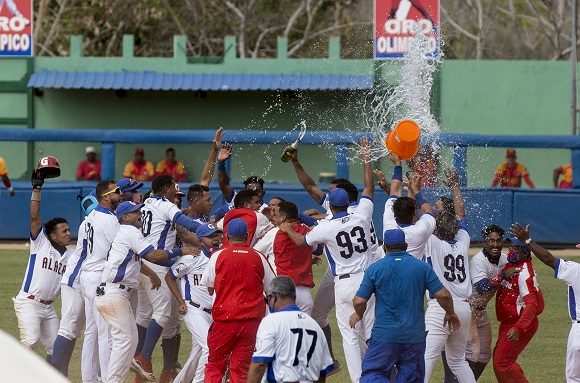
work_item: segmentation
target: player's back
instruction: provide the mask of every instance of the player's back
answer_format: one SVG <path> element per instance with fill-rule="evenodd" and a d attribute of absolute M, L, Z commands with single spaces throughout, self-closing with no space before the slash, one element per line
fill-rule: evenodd
<path fill-rule="evenodd" d="M 169 273 L 179 280 L 181 292 L 184 299 L 188 302 L 193 302 L 204 308 L 211 308 L 213 305 L 213 298 L 209 293 L 207 287 L 201 285 L 201 279 L 207 265 L 211 256 L 210 252 L 200 247 L 202 254 L 194 257 L 187 255 L 180 257 L 170 269 Z"/>
<path fill-rule="evenodd" d="M 80 225 L 78 231 L 77 245 L 74 251 L 68 260 L 65 273 L 63 274 L 62 283 L 75 288 L 79 289 L 79 277 L 82 265 L 86 259 L 88 250 L 88 237 L 90 233 L 88 223 L 88 217 L 85 218 Z"/>
<path fill-rule="evenodd" d="M 163 197 L 153 196 L 146 200 L 141 210 L 142 218 L 142 234 L 146 239 L 154 248 L 163 250 L 175 247 L 176 231 L 173 221 L 176 214 L 180 212 L 179 208 L 173 203 Z"/>
<path fill-rule="evenodd" d="M 313 382 L 318 380 L 322 372 L 333 364 L 325 337 L 319 325 L 309 316 L 299 310 L 297 306 L 293 305 L 269 315 L 262 320 L 257 338 L 260 342 L 267 338 L 266 345 L 257 344 L 254 359 L 261 356 L 261 346 L 264 346 L 264 356 L 269 360 L 270 370 L 277 382 Z"/>
<path fill-rule="evenodd" d="M 86 229 L 87 231 L 87 256 L 81 267 L 82 271 L 103 271 L 109 250 L 119 228 L 119 223 L 115 215 L 110 211 L 98 205 L 87 217 Z"/>
<path fill-rule="evenodd" d="M 470 240 L 469 234 L 464 229 L 459 229 L 453 241 L 445 241 L 440 239 L 433 235 L 428 239 L 425 249 L 426 261 L 432 265 L 434 271 L 439 278 L 443 285 L 447 288 L 454 299 L 466 300 L 472 295 L 472 286 L 470 274 L 468 255 Z"/>

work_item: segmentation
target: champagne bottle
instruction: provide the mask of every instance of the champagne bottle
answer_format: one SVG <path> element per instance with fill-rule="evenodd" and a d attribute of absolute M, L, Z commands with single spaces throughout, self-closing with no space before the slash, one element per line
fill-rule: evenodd
<path fill-rule="evenodd" d="M 281 161 L 283 162 L 287 162 L 290 160 L 290 156 L 297 151 L 297 147 L 300 142 L 298 138 L 293 144 L 286 146 L 283 153 L 281 157 Z"/>

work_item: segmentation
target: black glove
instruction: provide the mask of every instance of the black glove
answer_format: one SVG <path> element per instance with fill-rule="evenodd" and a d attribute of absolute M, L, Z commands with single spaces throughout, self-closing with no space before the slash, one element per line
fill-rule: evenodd
<path fill-rule="evenodd" d="M 40 175 L 38 173 L 36 170 L 33 170 L 31 179 L 31 183 L 34 189 L 35 188 L 39 188 L 39 189 L 43 186 L 44 182 L 44 178 Z"/>

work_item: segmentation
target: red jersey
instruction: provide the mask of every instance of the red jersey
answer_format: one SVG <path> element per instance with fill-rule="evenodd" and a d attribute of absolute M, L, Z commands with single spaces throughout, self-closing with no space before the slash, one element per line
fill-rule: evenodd
<path fill-rule="evenodd" d="M 211 257 L 201 279 L 201 284 L 215 289 L 215 299 L 212 310 L 212 316 L 215 321 L 259 320 L 264 317 L 266 310 L 264 299 L 264 290 L 275 276 L 273 271 L 264 256 L 246 245 L 235 244 L 217 251 Z"/>
<path fill-rule="evenodd" d="M 503 269 L 514 267 L 521 267 L 521 272 L 513 276 L 508 280 L 503 280 L 498 290 L 496 298 L 496 313 L 498 321 L 508 323 L 514 323 L 518 321 L 523 310 L 526 306 L 525 300 L 528 295 L 535 294 L 537 306 L 536 316 L 540 314 L 543 310 L 544 306 L 543 296 L 539 288 L 535 271 L 532 266 L 531 258 L 517 263 L 508 263 Z"/>
<path fill-rule="evenodd" d="M 90 162 L 86 160 L 79 163 L 76 176 L 77 180 L 97 180 L 97 181 L 101 179 L 101 166 L 102 166 L 100 161 Z"/>
<path fill-rule="evenodd" d="M 273 227 L 268 218 L 263 214 L 250 209 L 241 208 L 231 210 L 224 216 L 222 232 L 224 233 L 223 238 L 223 247 L 228 246 L 229 242 L 227 236 L 228 223 L 233 219 L 238 218 L 242 219 L 247 224 L 248 231 L 247 246 L 253 247 L 265 234 L 269 230 Z"/>
<path fill-rule="evenodd" d="M 517 188 L 521 187 L 522 183 L 522 178 L 528 176 L 529 174 L 526 168 L 523 164 L 516 163 L 514 167 L 509 167 L 507 162 L 499 165 L 496 171 L 496 174 L 493 187 L 498 183 L 502 187 L 510 187 Z"/>
<path fill-rule="evenodd" d="M 312 247 L 307 247 L 297 246 L 288 236 L 288 235 L 280 230 L 278 230 L 275 236 L 273 243 L 274 263 L 275 261 L 277 275 L 285 275 L 290 277 L 297 286 L 305 286 L 311 288 L 315 286 L 312 273 Z M 293 222 L 291 227 L 297 232 L 304 235 L 310 231 L 309 227 L 301 223 Z"/>
<path fill-rule="evenodd" d="M 156 175 L 160 175 L 165 174 L 170 175 L 178 182 L 183 182 L 186 177 L 185 167 L 183 163 L 178 161 L 170 163 L 165 160 L 161 160 L 157 165 L 156 170 Z"/>

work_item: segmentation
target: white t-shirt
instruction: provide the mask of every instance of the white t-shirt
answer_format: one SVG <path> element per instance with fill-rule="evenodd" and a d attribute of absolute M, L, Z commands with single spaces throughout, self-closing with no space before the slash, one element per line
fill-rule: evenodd
<path fill-rule="evenodd" d="M 300 311 L 297 306 L 293 305 L 271 314 L 262 319 L 257 333 L 255 350 L 251 361 L 257 363 L 268 363 L 267 381 L 286 382 L 314 382 L 333 368 L 333 361 L 323 332 L 318 324 L 308 315 Z"/>
<path fill-rule="evenodd" d="M 466 300 L 472 295 L 472 284 L 470 274 L 468 255 L 470 244 L 470 238 L 468 232 L 462 229 L 459 229 L 453 241 L 449 242 L 439 239 L 435 235 L 431 235 L 426 244 L 425 249 L 426 261 L 432 266 L 435 273 L 454 299 Z"/>
<path fill-rule="evenodd" d="M 26 297 L 32 295 L 37 299 L 49 301 L 54 301 L 60 290 L 60 282 L 65 271 L 67 262 L 74 250 L 67 250 L 61 255 L 52 245 L 43 228 L 36 236 L 30 238 L 30 254 L 25 275 L 19 295 Z"/>
<path fill-rule="evenodd" d="M 277 273 L 275 262 L 274 246 L 274 242 L 277 232 L 278 234 L 279 228 L 276 227 L 271 228 L 253 247 L 256 250 L 263 254 L 266 258 L 270 264 L 273 270 Z"/>
<path fill-rule="evenodd" d="M 103 271 L 108 252 L 119 228 L 119 222 L 114 214 L 101 206 L 97 206 L 86 218 L 87 242 L 87 259 L 82 263 L 81 271 Z"/>
<path fill-rule="evenodd" d="M 141 268 L 141 259 L 155 248 L 147 242 L 139 229 L 134 226 L 124 224 L 119 227 L 118 232 L 112 244 L 102 277 L 102 282 L 119 283 L 131 288 L 137 288 L 139 281 L 139 275 Z"/>
<path fill-rule="evenodd" d="M 405 240 L 408 246 L 407 251 L 416 258 L 423 260 L 424 258 L 426 242 L 433 233 L 435 229 L 436 223 L 435 218 L 429 214 L 423 214 L 415 224 L 403 225 L 400 226 L 395 219 L 392 207 L 397 198 L 388 198 L 385 204 L 385 208 L 383 216 L 383 231 L 394 229 L 402 229 L 405 234 Z"/>
<path fill-rule="evenodd" d="M 357 207 L 352 214 L 345 213 L 336 215 L 330 220 L 323 220 L 305 236 L 305 242 L 310 246 L 314 247 L 321 243 L 325 245 L 325 252 L 333 275 L 338 276 L 346 274 L 364 272 L 373 257 L 372 251 L 371 228 L 373 209 L 373 203 L 371 199 L 362 196 Z"/>
<path fill-rule="evenodd" d="M 80 292 L 80 273 L 83 262 L 86 260 L 88 249 L 88 243 L 89 229 L 87 217 L 85 217 L 78 230 L 78 236 L 76 248 L 68 260 L 66 270 L 63 275 L 61 283 L 73 288 Z"/>
<path fill-rule="evenodd" d="M 203 250 L 201 255 L 195 257 L 189 256 L 182 256 L 170 269 L 169 273 L 174 279 L 179 279 L 182 296 L 186 302 L 191 301 L 198 304 L 203 308 L 211 309 L 213 305 L 213 297 L 209 295 L 207 287 L 201 285 L 201 279 L 210 258 L 211 254 L 207 254 Z"/>
<path fill-rule="evenodd" d="M 506 254 L 501 253 L 497 266 L 490 262 L 485 255 L 482 250 L 481 250 L 471 258 L 469 264 L 472 284 L 474 285 L 485 278 L 491 278 L 497 275 L 504 266 L 508 263 Z M 494 289 L 484 294 L 479 294 L 474 287 L 471 300 L 472 307 L 476 309 L 482 309 L 486 307 L 488 303 L 497 291 Z"/>
<path fill-rule="evenodd" d="M 173 222 L 174 217 L 181 211 L 175 204 L 164 198 L 153 196 L 144 201 L 144 205 L 141 210 L 142 218 L 142 233 L 148 243 L 156 249 L 166 250 L 174 248 L 176 239 L 176 226 Z M 145 264 L 154 271 L 161 273 L 166 273 L 168 269 L 167 267 L 155 264 L 151 262 L 144 260 Z"/>
<path fill-rule="evenodd" d="M 574 321 L 580 320 L 580 308 L 576 301 L 576 297 L 580 296 L 580 266 L 577 262 L 569 261 L 557 258 L 556 261 L 556 266 L 554 270 L 554 277 L 567 283 L 568 287 L 568 302 L 570 318 Z"/>

